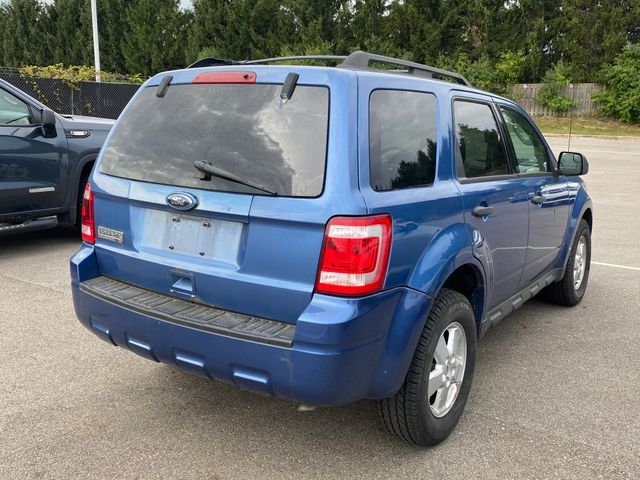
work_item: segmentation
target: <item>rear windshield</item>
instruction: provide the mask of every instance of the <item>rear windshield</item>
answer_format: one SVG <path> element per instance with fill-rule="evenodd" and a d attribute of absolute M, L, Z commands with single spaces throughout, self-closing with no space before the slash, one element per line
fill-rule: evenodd
<path fill-rule="evenodd" d="M 190 84 L 169 86 L 164 97 L 156 97 L 156 87 L 146 87 L 131 105 L 105 148 L 100 168 L 102 173 L 140 181 L 210 190 L 258 194 L 273 193 L 284 196 L 313 197 L 320 195 L 323 188 L 327 144 L 329 93 L 326 87 L 297 86 L 290 100 L 283 102 L 280 97 L 281 85 L 254 84 L 250 85 Z M 211 164 L 217 172 L 252 185 L 248 186 L 229 179 L 204 173 L 193 166 L 196 161 Z"/>

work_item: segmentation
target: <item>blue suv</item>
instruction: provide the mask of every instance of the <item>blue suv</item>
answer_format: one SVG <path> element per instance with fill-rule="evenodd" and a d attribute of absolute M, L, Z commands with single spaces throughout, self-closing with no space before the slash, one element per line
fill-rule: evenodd
<path fill-rule="evenodd" d="M 291 65 L 293 57 L 239 62 L 205 59 L 190 68 L 156 75 L 134 96 L 109 135 L 84 194 L 82 229 L 84 245 L 70 260 L 75 311 L 83 325 L 104 340 L 153 360 L 307 406 L 328 406 L 376 398 L 382 423 L 391 433 L 411 443 L 430 446 L 445 439 L 460 418 L 473 380 L 477 341 L 487 329 L 539 293 L 560 305 L 576 305 L 584 296 L 589 274 L 592 204 L 580 178 L 589 168 L 583 155 L 564 151 L 557 160 L 527 114 L 512 101 L 471 88 L 462 76 L 427 66 L 358 51 L 347 57 L 321 57 L 339 65 L 323 67 Z"/>

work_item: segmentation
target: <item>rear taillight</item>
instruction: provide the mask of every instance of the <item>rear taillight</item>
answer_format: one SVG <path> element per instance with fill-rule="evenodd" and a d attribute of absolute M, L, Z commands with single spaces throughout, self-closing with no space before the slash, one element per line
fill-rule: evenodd
<path fill-rule="evenodd" d="M 385 281 L 391 242 L 391 218 L 388 214 L 368 217 L 336 217 L 330 220 L 326 227 L 318 274 L 315 288 L 316 292 L 343 295 L 363 295 L 372 293 L 381 289 Z"/>
<path fill-rule="evenodd" d="M 81 217 L 81 232 L 82 240 L 87 243 L 94 244 L 96 239 L 94 217 L 94 199 L 90 184 L 87 182 L 84 192 L 83 197 Z"/>

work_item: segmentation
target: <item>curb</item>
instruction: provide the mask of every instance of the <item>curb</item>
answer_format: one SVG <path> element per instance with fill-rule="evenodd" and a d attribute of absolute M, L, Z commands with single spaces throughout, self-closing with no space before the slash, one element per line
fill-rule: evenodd
<path fill-rule="evenodd" d="M 581 134 L 580 135 L 571 133 L 571 137 L 584 138 L 606 139 L 615 140 L 626 140 L 624 139 L 633 140 L 640 140 L 640 135 L 616 136 L 611 135 Z M 570 137 L 568 133 L 564 134 L 556 133 L 546 133 L 542 132 L 544 137 L 557 138 L 563 138 Z"/>

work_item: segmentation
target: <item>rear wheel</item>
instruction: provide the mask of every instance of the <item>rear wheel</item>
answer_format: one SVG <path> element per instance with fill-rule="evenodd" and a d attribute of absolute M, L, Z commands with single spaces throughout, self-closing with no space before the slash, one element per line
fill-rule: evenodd
<path fill-rule="evenodd" d="M 476 344 L 476 323 L 471 306 L 466 298 L 458 292 L 443 289 L 435 300 L 424 328 L 406 378 L 400 390 L 392 397 L 378 402 L 380 416 L 382 423 L 389 432 L 407 442 L 423 446 L 430 446 L 440 443 L 452 432 L 462 413 L 471 387 L 475 364 Z"/>
<path fill-rule="evenodd" d="M 569 256 L 563 279 L 555 283 L 548 286 L 543 293 L 543 297 L 553 303 L 566 306 L 573 306 L 578 304 L 582 299 L 586 290 L 590 271 L 591 251 L 591 234 L 589 226 L 585 220 L 581 220 L 576 233 Z"/>

